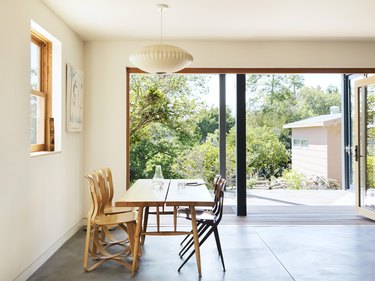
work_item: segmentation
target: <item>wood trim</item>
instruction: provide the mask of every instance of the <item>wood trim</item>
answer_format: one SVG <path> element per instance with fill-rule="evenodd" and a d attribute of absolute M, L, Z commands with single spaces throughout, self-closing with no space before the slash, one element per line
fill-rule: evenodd
<path fill-rule="evenodd" d="M 126 130 L 125 134 L 126 138 L 126 156 L 125 154 L 126 160 L 125 166 L 126 184 L 126 189 L 127 191 L 130 187 L 130 125 L 129 121 L 130 115 L 130 76 L 130 72 L 127 67 L 126 72 L 126 98 L 125 96 L 126 104 L 125 106 L 126 110 L 125 116 L 126 124 Z"/>
<path fill-rule="evenodd" d="M 52 44 L 49 40 L 46 43 L 46 49 L 44 53 L 45 57 L 44 71 L 45 71 L 44 87 L 45 91 L 47 94 L 46 104 L 45 125 L 46 123 L 45 130 L 45 136 L 46 150 L 49 151 L 53 150 L 51 144 L 51 133 L 50 135 L 51 128 L 50 123 L 49 121 L 52 116 Z"/>
<path fill-rule="evenodd" d="M 187 74 L 328 74 L 367 73 L 375 73 L 375 68 L 345 68 L 339 67 L 341 68 L 186 68 L 176 73 Z M 145 72 L 137 68 L 133 67 L 127 67 L 127 73 L 138 73 L 140 74 Z"/>
<path fill-rule="evenodd" d="M 360 87 L 364 87 L 372 84 L 375 84 L 375 76 L 372 76 L 358 80 L 355 81 L 355 87 L 356 89 Z"/>
<path fill-rule="evenodd" d="M 45 151 L 46 145 L 44 144 L 31 144 L 31 152 Z"/>
<path fill-rule="evenodd" d="M 46 93 L 35 90 L 31 90 L 31 95 L 38 96 L 44 98 L 48 97 L 47 96 L 47 95 Z"/>
<path fill-rule="evenodd" d="M 40 96 L 45 98 L 45 112 L 44 121 L 45 123 L 44 142 L 43 146 L 39 145 L 31 145 L 31 152 L 40 151 L 51 151 L 50 138 L 50 125 L 49 120 L 52 116 L 52 43 L 46 38 L 33 30 L 31 30 L 31 41 L 40 46 L 41 50 L 40 73 L 40 91 L 31 90 L 31 94 L 34 95 Z"/>
<path fill-rule="evenodd" d="M 36 31 L 32 29 L 31 32 L 32 41 L 33 40 L 35 40 L 42 43 L 42 44 L 46 44 L 45 43 L 50 41 L 45 37 Z"/>
<path fill-rule="evenodd" d="M 333 68 L 186 68 L 176 73 L 189 74 L 321 74 L 344 74 L 367 73 L 375 73 L 375 68 L 344 68 L 340 67 L 336 68 L 332 67 Z M 127 124 L 126 127 L 126 164 L 125 162 L 126 187 L 128 190 L 130 183 L 130 131 L 128 123 L 130 116 L 130 81 L 129 83 L 130 74 L 140 74 L 145 72 L 135 67 L 126 67 L 126 111 L 125 116 Z"/>

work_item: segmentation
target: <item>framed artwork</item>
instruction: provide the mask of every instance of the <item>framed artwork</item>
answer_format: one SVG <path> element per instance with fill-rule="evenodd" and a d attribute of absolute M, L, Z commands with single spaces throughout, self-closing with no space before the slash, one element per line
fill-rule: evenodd
<path fill-rule="evenodd" d="M 78 132 L 82 130 L 83 114 L 83 72 L 72 65 L 67 64 L 67 88 L 66 86 L 67 92 L 67 131 L 72 132 Z"/>

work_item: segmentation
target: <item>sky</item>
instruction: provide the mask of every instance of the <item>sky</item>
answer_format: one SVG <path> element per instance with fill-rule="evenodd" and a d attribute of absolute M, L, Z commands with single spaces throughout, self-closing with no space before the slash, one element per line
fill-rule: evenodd
<path fill-rule="evenodd" d="M 304 82 L 305 86 L 314 87 L 320 86 L 324 90 L 330 85 L 335 85 L 341 92 L 342 74 L 304 74 L 305 81 Z M 213 75 L 209 83 L 209 93 L 204 99 L 208 105 L 212 105 L 217 107 L 219 103 L 219 75 Z M 226 87 L 226 102 L 229 107 L 233 110 L 235 109 L 236 83 L 236 74 L 227 74 Z"/>

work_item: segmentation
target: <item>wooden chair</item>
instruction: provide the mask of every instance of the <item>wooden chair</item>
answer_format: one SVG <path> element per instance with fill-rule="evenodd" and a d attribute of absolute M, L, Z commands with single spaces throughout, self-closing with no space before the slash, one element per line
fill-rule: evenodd
<path fill-rule="evenodd" d="M 116 214 L 134 211 L 137 211 L 137 208 L 127 207 L 117 207 L 113 205 L 114 187 L 113 182 L 112 173 L 110 168 L 103 168 L 98 170 L 101 174 L 104 180 L 104 188 L 103 193 L 105 197 L 103 199 L 105 206 L 104 212 L 108 215 L 109 214 Z"/>
<path fill-rule="evenodd" d="M 204 243 L 211 234 L 214 233 L 217 249 L 221 259 L 223 270 L 224 271 L 226 270 L 219 236 L 218 226 L 222 218 L 223 211 L 224 193 L 224 188 L 226 183 L 225 179 L 221 178 L 218 183 L 217 187 L 215 190 L 215 204 L 212 210 L 202 210 L 197 212 L 196 216 L 197 222 L 199 225 L 198 231 L 199 245 L 200 246 Z M 185 245 L 182 249 L 179 254 L 181 258 L 183 257 L 194 244 L 193 238 L 191 238 Z M 190 211 L 185 209 L 184 212 L 179 212 L 179 217 L 183 217 L 190 220 Z M 178 270 L 179 271 L 193 255 L 195 252 L 194 248 L 189 255 L 181 265 Z"/>
<path fill-rule="evenodd" d="M 117 262 L 131 270 L 131 263 L 125 260 L 127 257 L 131 256 L 134 242 L 134 236 L 136 220 L 138 213 L 137 211 L 133 211 L 124 213 L 106 215 L 105 210 L 107 195 L 105 189 L 105 183 L 102 174 L 99 172 L 95 172 L 86 176 L 89 182 L 89 186 L 92 202 L 92 206 L 89 211 L 87 221 L 86 239 L 84 253 L 84 261 L 83 263 L 85 271 L 91 271 L 107 261 L 112 260 Z M 124 231 L 124 235 L 123 239 L 117 240 L 107 238 L 109 232 L 108 227 L 113 226 L 114 224 Z M 91 265 L 89 265 L 89 256 L 95 262 Z"/>

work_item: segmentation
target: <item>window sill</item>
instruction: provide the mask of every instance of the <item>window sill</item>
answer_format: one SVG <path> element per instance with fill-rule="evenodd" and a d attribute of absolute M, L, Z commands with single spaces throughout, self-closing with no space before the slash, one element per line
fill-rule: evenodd
<path fill-rule="evenodd" d="M 30 157 L 33 158 L 43 156 L 57 154 L 62 152 L 60 151 L 39 151 L 37 152 L 32 152 L 30 153 Z"/>

